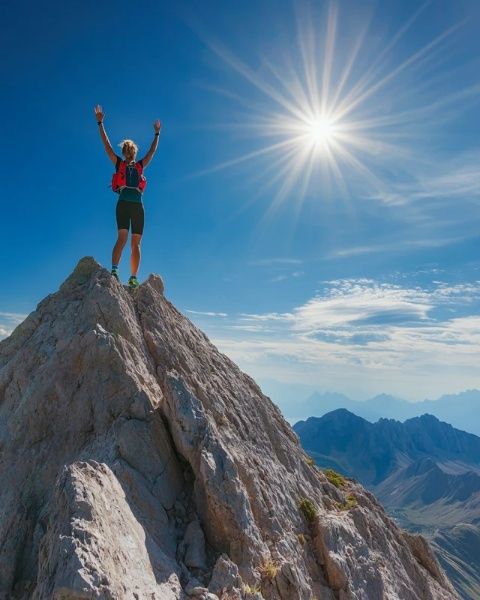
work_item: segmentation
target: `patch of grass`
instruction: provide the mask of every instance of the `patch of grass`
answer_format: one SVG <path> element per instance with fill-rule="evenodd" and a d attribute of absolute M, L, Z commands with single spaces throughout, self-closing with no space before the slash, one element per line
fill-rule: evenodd
<path fill-rule="evenodd" d="M 260 565 L 258 569 L 262 578 L 262 579 L 266 579 L 271 580 L 276 576 L 279 568 L 278 564 L 270 558 L 267 559 Z"/>
<path fill-rule="evenodd" d="M 302 546 L 305 545 L 306 541 L 305 535 L 302 533 L 298 533 L 297 536 L 299 542 Z"/>
<path fill-rule="evenodd" d="M 329 482 L 336 486 L 338 488 L 344 487 L 346 484 L 346 478 L 332 469 L 327 469 L 323 471 L 327 478 Z"/>
<path fill-rule="evenodd" d="M 356 507 L 358 503 L 357 500 L 357 498 L 352 494 L 350 494 L 346 496 L 346 510 Z"/>
<path fill-rule="evenodd" d="M 228 419 L 225 414 L 224 415 L 223 413 L 219 415 L 216 420 L 217 422 L 220 426 L 224 426 L 228 424 Z"/>
<path fill-rule="evenodd" d="M 307 522 L 311 523 L 315 521 L 318 516 L 317 510 L 315 506 L 311 500 L 307 498 L 302 498 L 299 503 L 298 506 L 300 510 L 304 516 Z"/>
<path fill-rule="evenodd" d="M 336 505 L 339 510 L 346 511 L 356 507 L 358 505 L 357 498 L 352 494 L 350 494 L 345 497 L 345 501 L 342 503 L 336 502 Z"/>
<path fill-rule="evenodd" d="M 311 456 L 307 456 L 305 459 L 306 463 L 311 467 L 313 467 L 315 466 L 315 462 L 313 458 Z"/>
<path fill-rule="evenodd" d="M 252 586 L 248 584 L 243 584 L 243 590 L 244 594 L 249 595 L 261 594 L 261 589 L 259 585 Z"/>

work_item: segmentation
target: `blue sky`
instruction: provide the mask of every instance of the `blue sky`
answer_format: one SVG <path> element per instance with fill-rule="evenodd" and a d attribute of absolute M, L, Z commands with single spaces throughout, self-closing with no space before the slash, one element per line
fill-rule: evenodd
<path fill-rule="evenodd" d="M 414 401 L 479 386 L 480 308 L 479 229 L 480 207 L 480 76 L 479 3 L 474 0 L 293 2 L 269 1 L 246 3 L 202 1 L 177 3 L 174 9 L 158 2 L 49 3 L 11 2 L 2 5 L 1 67 L 4 153 L 3 237 L 0 251 L 3 273 L 0 295 L 0 337 L 4 337 L 46 295 L 56 289 L 82 256 L 92 255 L 108 268 L 115 235 L 115 197 L 108 188 L 112 169 L 99 138 L 92 107 L 99 102 L 106 109 L 105 127 L 113 144 L 131 136 L 145 153 L 152 139 L 154 119 L 164 122 L 158 153 L 147 170 L 146 221 L 140 279 L 155 271 L 165 278 L 167 296 L 281 404 L 283 394 L 336 390 L 358 399 L 385 391 Z M 119 268 L 124 281 L 129 276 L 127 254 Z"/>

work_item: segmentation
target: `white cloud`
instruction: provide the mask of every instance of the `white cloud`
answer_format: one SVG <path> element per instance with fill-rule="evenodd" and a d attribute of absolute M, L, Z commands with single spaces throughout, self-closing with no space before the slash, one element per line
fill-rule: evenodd
<path fill-rule="evenodd" d="M 302 260 L 293 258 L 270 257 L 272 258 L 266 258 L 254 260 L 249 262 L 250 265 L 255 266 L 273 266 L 271 265 L 286 266 L 297 265 L 302 263 Z"/>
<path fill-rule="evenodd" d="M 348 247 L 338 249 L 326 255 L 325 259 L 347 258 L 375 253 L 384 253 L 386 252 L 396 254 L 410 250 L 427 248 L 438 248 L 454 244 L 462 241 L 469 237 L 464 235 L 460 236 L 440 235 L 437 237 L 418 239 L 395 239 L 388 243 L 383 243 Z"/>
<path fill-rule="evenodd" d="M 250 321 L 288 321 L 293 320 L 293 313 L 266 313 L 262 314 L 248 313 L 241 313 L 239 316 L 240 319 Z"/>
<path fill-rule="evenodd" d="M 213 317 L 227 317 L 228 315 L 227 313 L 219 312 L 203 311 L 199 311 L 186 309 L 186 312 L 197 315 Z"/>
<path fill-rule="evenodd" d="M 12 329 L 6 328 L 4 326 L 0 325 L 0 340 L 6 338 L 4 337 L 8 337 L 12 332 Z"/>
<path fill-rule="evenodd" d="M 432 307 L 427 297 L 418 290 L 412 290 L 404 289 L 398 286 L 361 281 L 343 281 L 328 294 L 315 297 L 302 306 L 294 310 L 295 318 L 294 330 L 313 333 L 318 329 L 324 329 L 369 321 L 400 320 L 407 321 L 427 318 L 427 313 Z"/>
<path fill-rule="evenodd" d="M 28 315 L 19 313 L 3 312 L 0 311 L 0 319 L 2 319 L 10 322 L 16 325 L 20 324 Z"/>
<path fill-rule="evenodd" d="M 301 277 L 304 273 L 301 271 L 293 271 L 295 272 L 291 272 L 278 275 L 270 279 L 270 283 L 275 283 L 287 280 L 289 279 Z"/>

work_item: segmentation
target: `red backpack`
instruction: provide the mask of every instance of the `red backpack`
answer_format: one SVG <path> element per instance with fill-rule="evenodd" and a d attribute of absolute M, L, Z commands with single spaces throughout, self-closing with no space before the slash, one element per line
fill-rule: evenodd
<path fill-rule="evenodd" d="M 111 188 L 116 193 L 120 193 L 123 188 L 127 187 L 127 183 L 126 172 L 127 164 L 125 160 L 122 160 L 117 171 L 113 174 Z M 145 177 L 143 174 L 143 166 L 137 161 L 134 165 L 137 171 L 138 175 L 138 185 L 135 187 L 143 194 L 147 182 Z"/>

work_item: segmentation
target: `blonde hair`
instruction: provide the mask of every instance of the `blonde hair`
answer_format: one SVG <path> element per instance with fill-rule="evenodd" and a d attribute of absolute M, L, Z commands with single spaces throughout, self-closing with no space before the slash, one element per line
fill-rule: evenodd
<path fill-rule="evenodd" d="M 128 139 L 125 139 L 120 142 L 119 146 L 122 150 L 122 154 L 124 154 L 125 145 L 126 146 L 133 146 L 136 155 L 138 152 L 138 147 L 136 143 L 132 140 Z"/>

